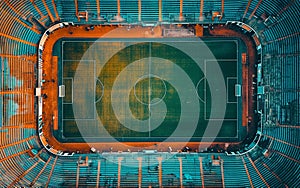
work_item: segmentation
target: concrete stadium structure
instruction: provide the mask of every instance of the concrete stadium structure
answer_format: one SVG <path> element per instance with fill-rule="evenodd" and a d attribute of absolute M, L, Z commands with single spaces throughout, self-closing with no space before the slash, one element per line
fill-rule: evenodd
<path fill-rule="evenodd" d="M 299 175 L 300 171 L 300 95 L 299 90 L 300 76 L 300 26 L 300 1 L 296 0 L 173 0 L 23 0 L 0 0 L 0 7 L 0 80 L 0 187 L 7 187 L 300 187 Z M 236 30 L 251 38 L 256 48 L 257 59 L 255 63 L 256 77 L 254 74 L 252 98 L 257 106 L 253 112 L 258 117 L 255 133 L 242 144 L 219 149 L 216 145 L 191 151 L 187 148 L 175 151 L 168 147 L 164 151 L 154 150 L 142 150 L 136 151 L 111 149 L 95 152 L 93 147 L 90 152 L 61 150 L 47 143 L 48 139 L 43 136 L 43 93 L 43 61 L 40 57 L 45 51 L 42 45 L 50 33 L 57 29 L 72 26 L 85 29 L 90 26 L 113 27 L 139 27 L 150 30 L 164 24 L 170 24 L 176 27 L 195 25 L 203 29 L 201 36 L 213 33 L 220 28 Z"/>

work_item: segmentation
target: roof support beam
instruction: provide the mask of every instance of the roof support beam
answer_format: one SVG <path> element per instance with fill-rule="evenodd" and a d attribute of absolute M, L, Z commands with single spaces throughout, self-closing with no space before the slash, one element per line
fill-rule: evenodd
<path fill-rule="evenodd" d="M 41 17 L 43 17 L 44 16 L 40 9 L 37 7 L 34 1 L 35 0 L 30 0 L 30 1 L 34 7 Z"/>
<path fill-rule="evenodd" d="M 162 157 L 157 157 L 158 163 L 158 171 L 159 169 L 158 174 L 159 187 L 162 187 Z"/>
<path fill-rule="evenodd" d="M 276 179 L 284 185 L 286 186 L 284 187 L 288 187 L 281 179 L 273 170 L 271 170 L 269 166 L 262 161 L 259 162 L 262 163 L 263 166 L 269 171 L 273 174 L 273 177 L 274 175 Z"/>
<path fill-rule="evenodd" d="M 182 173 L 183 175 L 182 170 L 182 158 L 180 157 L 178 157 L 179 163 L 180 177 L 180 187 L 182 188 L 183 186 L 183 178 Z"/>
<path fill-rule="evenodd" d="M 0 36 L 2 36 L 15 41 L 29 45 L 36 47 L 37 47 L 37 44 L 29 42 L 30 41 L 23 40 L 18 38 L 4 33 L 0 33 Z"/>
<path fill-rule="evenodd" d="M 27 174 L 34 168 L 37 166 L 40 161 L 38 161 L 35 163 L 29 168 L 16 178 L 8 187 L 8 188 L 12 187 L 18 182 Z"/>
<path fill-rule="evenodd" d="M 249 156 L 247 153 L 247 156 L 251 164 L 254 168 L 257 173 L 261 179 L 265 184 L 268 188 L 270 188 L 270 186 L 269 185 L 261 174 L 259 170 L 257 168 L 255 164 Z"/>
<path fill-rule="evenodd" d="M 253 0 L 249 0 L 245 10 L 244 13 L 243 17 L 242 18 L 244 19 L 247 13 L 249 8 L 252 1 Z"/>
<path fill-rule="evenodd" d="M 205 187 L 204 178 L 203 166 L 202 161 L 202 157 L 199 157 L 200 171 L 200 175 L 202 183 L 202 188 L 204 188 Z"/>
<path fill-rule="evenodd" d="M 158 4 L 159 12 L 159 22 L 163 21 L 162 20 L 162 0 L 159 0 L 159 6 Z"/>
<path fill-rule="evenodd" d="M 29 149 L 22 151 L 18 153 L 16 153 L 12 155 L 10 155 L 4 158 L 0 159 L 0 163 L 6 160 L 13 158 L 17 156 L 19 156 L 28 152 L 29 151 L 31 150 Z"/>
<path fill-rule="evenodd" d="M 141 7 L 141 0 L 138 0 L 138 21 L 141 22 L 141 12 L 142 14 Z"/>
<path fill-rule="evenodd" d="M 295 145 L 290 143 L 276 138 L 268 135 L 264 135 L 265 137 L 270 138 L 274 140 L 282 143 L 296 148 L 299 149 L 300 149 L 300 146 Z"/>
<path fill-rule="evenodd" d="M 51 160 L 52 158 L 52 156 L 50 156 L 47 161 L 44 165 L 43 167 L 35 178 L 31 183 L 29 186 L 32 187 L 36 182 L 40 176 L 44 171 Z"/>
<path fill-rule="evenodd" d="M 225 187 L 224 172 L 224 171 L 223 162 L 224 162 L 221 158 L 220 163 L 221 172 L 222 182 L 222 187 Z"/>
<path fill-rule="evenodd" d="M 100 0 L 96 0 L 97 8 L 97 19 L 100 19 Z"/>
<path fill-rule="evenodd" d="M 0 149 L 6 148 L 12 146 L 23 143 L 27 141 L 37 137 L 36 135 L 32 136 L 29 137 L 15 142 L 0 146 Z M 2 127 L 5 128 L 5 127 L 6 126 Z"/>
<path fill-rule="evenodd" d="M 183 0 L 180 0 L 180 8 L 179 17 L 179 21 L 183 21 L 184 20 L 183 11 Z"/>
<path fill-rule="evenodd" d="M 78 18 L 78 21 L 80 21 L 80 19 L 78 13 L 78 0 L 74 0 L 75 8 L 75 13 Z"/>
<path fill-rule="evenodd" d="M 79 161 L 81 160 L 81 155 L 78 160 L 77 165 L 76 178 L 76 188 L 80 187 L 79 186 L 79 182 L 80 171 L 80 167 L 79 163 L 80 165 Z"/>
<path fill-rule="evenodd" d="M 55 22 L 55 20 L 48 6 L 45 1 L 46 0 L 42 0 L 42 1 L 47 12 L 52 22 Z"/>
<path fill-rule="evenodd" d="M 203 10 L 204 4 L 204 0 L 201 0 L 200 3 L 200 9 L 199 20 L 202 21 L 203 21 L 204 17 L 203 19 Z"/>
<path fill-rule="evenodd" d="M 56 20 L 60 20 L 60 19 L 57 9 L 56 5 L 54 1 L 55 0 L 52 0 L 52 2 L 53 8 L 55 12 Z"/>
<path fill-rule="evenodd" d="M 100 170 L 101 166 L 101 162 L 99 159 L 98 162 L 97 174 L 96 187 L 98 188 L 99 186 L 100 172 L 101 168 Z"/>
<path fill-rule="evenodd" d="M 55 168 L 56 163 L 58 158 L 58 156 L 56 156 L 56 157 L 53 164 L 52 165 L 51 171 L 50 171 L 47 182 L 45 186 L 45 188 L 48 188 L 52 175 Z"/>
<path fill-rule="evenodd" d="M 249 17 L 249 19 L 251 19 L 260 5 L 262 1 L 263 0 L 260 0 L 257 4 L 255 8 Z"/>
<path fill-rule="evenodd" d="M 117 16 L 120 17 L 120 0 L 117 0 L 117 12 L 118 10 Z"/>
<path fill-rule="evenodd" d="M 137 158 L 138 162 L 138 186 L 139 188 L 142 187 L 142 157 L 139 157 Z"/>
<path fill-rule="evenodd" d="M 117 184 L 119 188 L 121 185 L 121 170 L 123 157 L 118 157 L 118 184 Z"/>
<path fill-rule="evenodd" d="M 250 184 L 251 188 L 254 188 L 251 177 L 249 172 L 245 161 L 243 157 L 242 158 L 242 162 L 243 160 L 244 167 L 246 171 L 247 176 Z"/>
<path fill-rule="evenodd" d="M 273 151 L 284 157 L 297 163 L 300 164 L 300 161 L 297 160 L 291 157 L 276 150 L 271 150 Z"/>

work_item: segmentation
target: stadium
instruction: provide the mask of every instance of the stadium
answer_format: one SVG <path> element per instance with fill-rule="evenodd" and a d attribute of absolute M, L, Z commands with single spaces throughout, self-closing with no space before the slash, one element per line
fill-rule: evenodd
<path fill-rule="evenodd" d="M 1 79 L 0 94 L 0 187 L 300 187 L 300 86 L 300 36 L 300 0 L 85 0 L 0 0 L 0 55 Z"/>

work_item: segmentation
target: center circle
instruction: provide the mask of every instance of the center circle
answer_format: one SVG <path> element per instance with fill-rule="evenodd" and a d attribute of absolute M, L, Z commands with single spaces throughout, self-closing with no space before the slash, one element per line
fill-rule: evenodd
<path fill-rule="evenodd" d="M 145 75 L 141 77 L 135 82 L 134 87 L 134 95 L 137 101 L 138 101 L 142 104 L 147 105 L 155 105 L 163 101 L 164 97 L 166 96 L 167 88 L 165 81 L 157 75 L 149 74 L 150 75 Z"/>

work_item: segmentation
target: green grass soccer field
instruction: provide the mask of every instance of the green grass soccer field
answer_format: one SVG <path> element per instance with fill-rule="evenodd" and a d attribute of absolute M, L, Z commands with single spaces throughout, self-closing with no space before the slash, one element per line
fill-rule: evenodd
<path fill-rule="evenodd" d="M 212 39 L 203 39 L 203 41 L 182 39 L 168 39 L 150 40 L 138 39 L 134 40 L 126 39 L 105 39 L 93 40 L 79 39 L 75 40 L 67 39 L 62 39 L 57 42 L 54 48 L 53 55 L 59 56 L 59 85 L 65 85 L 65 96 L 59 99 L 59 130 L 53 133 L 61 142 L 81 142 L 84 138 L 89 141 L 102 141 L 112 138 L 122 141 L 162 141 L 169 137 L 173 137 L 173 141 L 179 141 L 184 137 L 190 137 L 191 141 L 198 141 L 204 138 L 216 137 L 216 141 L 238 141 L 240 136 L 242 102 L 240 97 L 235 97 L 235 84 L 241 84 L 242 69 L 239 57 L 240 40 L 234 39 L 216 38 Z M 217 97 L 225 99 L 225 110 L 223 116 L 219 115 L 221 110 L 213 105 L 214 96 L 211 92 L 218 92 Z M 215 126 L 222 125 L 216 135 L 204 132 L 208 126 Z M 218 91 L 219 87 L 212 87 L 212 83 L 217 83 L 220 79 L 225 86 L 225 91 Z M 179 133 L 174 134 L 179 125 L 185 128 Z M 215 66 L 219 67 L 222 74 L 217 73 Z M 193 134 L 187 134 L 185 130 L 189 130 Z M 205 49 L 211 51 L 210 55 Z M 210 74 L 210 81 L 207 79 Z"/>

